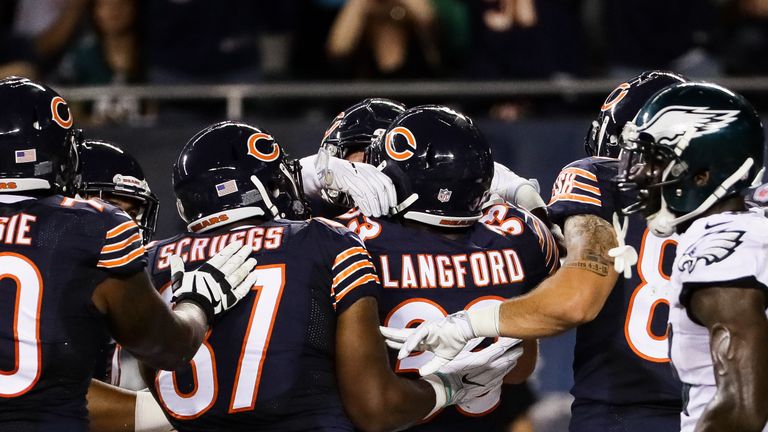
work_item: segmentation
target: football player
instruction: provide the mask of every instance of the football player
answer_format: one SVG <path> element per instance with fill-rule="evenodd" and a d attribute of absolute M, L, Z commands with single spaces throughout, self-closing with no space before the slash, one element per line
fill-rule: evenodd
<path fill-rule="evenodd" d="M 494 310 L 489 317 L 470 310 L 469 317 L 464 313 L 448 319 L 454 324 L 461 325 L 468 338 L 472 331 L 495 333 L 499 324 L 502 335 L 516 337 L 546 337 L 577 327 L 577 338 L 574 357 L 574 377 L 571 431 L 618 430 L 645 430 L 674 431 L 679 427 L 677 417 L 680 410 L 680 386 L 668 367 L 666 326 L 670 293 L 667 281 L 675 244 L 673 239 L 662 239 L 642 230 L 643 220 L 638 220 L 628 226 L 626 220 L 618 221 L 623 247 L 614 249 L 617 261 L 627 261 L 620 269 L 633 264 L 631 245 L 641 250 L 638 273 L 630 279 L 616 279 L 608 252 L 617 241 L 611 228 L 614 215 L 634 199 L 632 192 L 619 192 L 613 180 L 618 172 L 618 141 L 622 126 L 634 117 L 644 102 L 666 86 L 684 81 L 683 77 L 667 72 L 653 71 L 644 73 L 622 84 L 608 96 L 587 136 L 585 147 L 590 157 L 573 162 L 564 168 L 555 182 L 549 208 L 550 219 L 563 227 L 568 254 L 563 268 L 529 295 L 509 301 L 501 307 L 501 323 L 497 324 Z M 426 343 L 435 343 L 442 335 L 430 335 Z M 418 338 L 413 338 L 407 349 L 412 349 Z"/>
<path fill-rule="evenodd" d="M 0 150 L 0 299 L 0 429 L 14 431 L 86 431 L 88 426 L 85 394 L 99 353 L 110 335 L 139 358 L 159 368 L 172 369 L 190 359 L 200 345 L 213 317 L 234 305 L 250 286 L 239 287 L 240 282 L 253 284 L 255 275 L 248 272 L 255 263 L 246 260 L 247 246 L 239 252 L 236 244 L 200 270 L 192 272 L 175 294 L 174 310 L 169 309 L 156 292 L 143 269 L 147 262 L 139 228 L 125 212 L 102 201 L 73 199 L 57 194 L 70 184 L 77 167 L 73 118 L 65 100 L 50 88 L 23 78 L 12 77 L 0 80 Z"/>
<path fill-rule="evenodd" d="M 79 167 L 75 177 L 74 191 L 78 196 L 86 199 L 97 198 L 108 202 L 120 208 L 133 218 L 141 231 L 144 244 L 148 244 L 155 232 L 158 214 L 159 202 L 156 196 L 151 190 L 140 164 L 128 151 L 113 143 L 104 141 L 87 139 L 77 145 Z"/>
<path fill-rule="evenodd" d="M 402 328 L 427 320 L 435 320 L 458 310 L 482 308 L 525 293 L 546 277 L 558 265 L 557 248 L 545 225 L 528 213 L 504 204 L 490 206 L 485 219 L 502 221 L 503 229 L 483 224 L 482 208 L 495 170 L 489 145 L 471 119 L 444 106 L 419 106 L 407 110 L 392 123 L 384 134 L 367 152 L 366 161 L 376 166 L 384 166 L 383 173 L 391 178 L 397 190 L 398 202 L 396 215 L 384 218 L 368 218 L 355 209 L 337 218 L 360 235 L 371 255 L 384 289 L 379 300 L 379 315 L 383 326 Z M 467 404 L 445 410 L 412 430 L 502 430 L 508 422 L 506 413 L 496 409 L 500 402 L 501 388 Z M 510 380 L 513 384 L 523 382 L 533 370 L 537 354 L 536 340 L 524 342 L 525 355 Z M 391 361 L 393 369 L 399 374 L 412 375 L 433 356 L 429 353 L 421 353 L 411 357 Z M 474 348 L 481 342 L 478 338 L 468 349 Z"/>
<path fill-rule="evenodd" d="M 311 201 L 313 212 L 317 215 L 332 217 L 342 214 L 355 206 L 363 215 L 377 217 L 389 215 L 397 203 L 397 195 L 391 179 L 380 172 L 378 168 L 364 162 L 363 153 L 389 126 L 394 119 L 405 111 L 405 104 L 382 98 L 369 98 L 351 106 L 337 115 L 324 134 L 318 154 L 306 157 L 301 160 L 304 189 L 307 196 Z M 539 195 L 538 182 L 524 179 L 499 163 L 494 163 L 494 176 L 489 189 L 502 198 L 534 212 L 542 220 L 547 220 L 545 204 Z"/>
<path fill-rule="evenodd" d="M 278 218 L 288 208 L 303 204 L 300 178 L 273 137 L 263 130 L 240 123 L 224 122 L 205 128 L 187 143 L 174 166 L 174 187 L 181 216 L 188 222 L 189 232 L 160 242 L 151 250 L 150 274 L 164 295 L 171 281 L 168 273 L 179 274 L 205 260 L 230 242 L 244 242 L 253 247 L 260 264 L 256 268 L 258 283 L 244 300 L 244 306 L 219 319 L 191 363 L 172 372 L 145 370 L 145 381 L 153 383 L 151 388 L 175 428 L 181 431 L 237 430 L 353 430 L 350 421 L 363 430 L 389 430 L 411 424 L 448 405 L 468 401 L 499 386 L 519 354 L 510 341 L 501 341 L 486 351 L 465 356 L 437 374 L 421 380 L 399 379 L 389 368 L 385 346 L 378 332 L 377 300 L 381 287 L 367 251 L 356 235 L 337 223 L 319 218 L 303 221 L 290 221 Z"/>
<path fill-rule="evenodd" d="M 681 431 L 753 431 L 768 430 L 768 321 L 765 314 L 768 301 L 768 222 L 764 208 L 746 209 L 744 195 L 752 180 L 756 178 L 764 161 L 764 133 L 758 113 L 743 97 L 717 85 L 706 83 L 681 83 L 663 90 L 644 105 L 633 122 L 628 123 L 622 134 L 622 179 L 626 189 L 636 190 L 636 202 L 624 211 L 642 213 L 647 219 L 649 230 L 664 238 L 679 233 L 676 258 L 672 268 L 670 326 L 671 360 L 683 384 L 684 404 L 681 416 Z"/>
<path fill-rule="evenodd" d="M 324 134 L 318 153 L 301 159 L 303 185 L 306 196 L 310 199 L 314 215 L 333 217 L 344 213 L 353 207 L 359 207 L 364 214 L 374 216 L 386 215 L 396 200 L 394 187 L 390 179 L 379 172 L 377 168 L 363 162 L 364 151 L 371 143 L 373 139 L 381 134 L 397 116 L 406 109 L 402 103 L 382 98 L 369 98 L 350 106 L 335 117 Z"/>

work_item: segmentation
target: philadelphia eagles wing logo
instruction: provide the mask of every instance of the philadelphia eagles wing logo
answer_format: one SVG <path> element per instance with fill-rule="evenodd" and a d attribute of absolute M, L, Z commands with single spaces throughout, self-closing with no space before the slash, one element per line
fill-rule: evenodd
<path fill-rule="evenodd" d="M 638 129 L 638 132 L 645 132 L 653 136 L 658 143 L 667 145 L 674 144 L 692 127 L 694 128 L 693 138 L 716 132 L 737 119 L 740 110 L 717 110 L 706 107 L 683 106 L 675 105 L 664 108 L 656 113 L 651 119 Z"/>
<path fill-rule="evenodd" d="M 725 229 L 717 231 L 708 232 L 692 245 L 685 250 L 678 264 L 678 270 L 683 271 L 693 272 L 699 262 L 703 262 L 705 266 L 724 260 L 734 253 L 737 247 L 743 243 L 742 238 L 746 232 L 741 230 L 732 230 Z"/>

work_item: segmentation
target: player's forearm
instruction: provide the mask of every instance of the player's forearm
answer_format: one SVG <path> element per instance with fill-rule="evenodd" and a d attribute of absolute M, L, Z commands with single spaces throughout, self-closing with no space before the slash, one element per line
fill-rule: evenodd
<path fill-rule="evenodd" d="M 381 381 L 378 385 L 370 386 L 370 390 L 365 397 L 359 399 L 354 409 L 348 410 L 350 418 L 357 428 L 366 431 L 385 431 L 402 430 L 424 418 L 435 407 L 435 392 L 431 385 L 421 380 L 411 380 L 397 377 L 393 374 L 388 378 Z"/>
<path fill-rule="evenodd" d="M 134 432 L 135 408 L 135 392 L 117 388 L 96 380 L 92 380 L 88 390 L 87 397 L 91 431 L 98 432 Z"/>
<path fill-rule="evenodd" d="M 171 313 L 157 318 L 156 323 L 152 326 L 155 330 L 155 336 L 150 344 L 145 344 L 144 349 L 131 347 L 128 348 L 134 356 L 141 361 L 155 368 L 165 370 L 174 370 L 188 363 L 198 350 L 208 330 L 207 318 L 202 308 L 190 301 L 181 301 Z"/>
<path fill-rule="evenodd" d="M 162 346 L 166 347 L 154 362 L 142 360 L 160 369 L 173 370 L 186 364 L 192 359 L 202 343 L 209 328 L 208 319 L 202 308 L 193 302 L 187 301 L 182 301 L 175 307 L 173 313 L 174 323 L 162 335 L 165 341 Z"/>
<path fill-rule="evenodd" d="M 602 292 L 609 291 L 615 282 L 615 278 L 593 277 L 588 271 L 564 267 L 554 275 L 543 282 L 533 291 L 526 295 L 514 298 L 503 303 L 500 308 L 499 327 L 501 336 L 530 339 L 553 336 L 590 321 L 594 318 L 603 306 L 606 296 Z"/>

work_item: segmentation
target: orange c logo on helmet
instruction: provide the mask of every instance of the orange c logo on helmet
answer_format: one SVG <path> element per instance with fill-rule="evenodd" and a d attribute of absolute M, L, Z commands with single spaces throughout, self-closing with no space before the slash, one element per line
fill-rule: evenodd
<path fill-rule="evenodd" d="M 397 161 L 403 161 L 408 159 L 414 155 L 413 151 L 407 149 L 402 151 L 397 151 L 394 147 L 393 140 L 396 135 L 402 135 L 405 139 L 407 145 L 416 150 L 416 141 L 412 132 L 405 127 L 399 126 L 391 130 L 387 135 L 385 141 L 385 149 L 389 157 Z"/>
<path fill-rule="evenodd" d="M 73 117 L 67 105 L 65 100 L 59 96 L 55 96 L 51 101 L 51 107 L 52 119 L 60 126 L 65 129 L 69 129 L 73 124 Z M 63 104 L 66 109 L 67 114 L 67 118 L 66 120 L 61 117 L 58 110 L 59 106 Z"/>
<path fill-rule="evenodd" d="M 280 155 L 280 149 L 277 143 L 275 142 L 273 137 L 265 133 L 253 133 L 248 139 L 248 154 L 264 162 L 271 162 L 277 159 Z M 260 152 L 256 147 L 256 142 L 263 139 L 272 141 L 272 151 L 269 153 Z"/>
<path fill-rule="evenodd" d="M 608 98 L 606 99 L 601 108 L 601 111 L 606 111 L 611 109 L 623 99 L 627 94 L 629 90 L 630 86 L 627 82 L 621 84 L 609 94 Z"/>

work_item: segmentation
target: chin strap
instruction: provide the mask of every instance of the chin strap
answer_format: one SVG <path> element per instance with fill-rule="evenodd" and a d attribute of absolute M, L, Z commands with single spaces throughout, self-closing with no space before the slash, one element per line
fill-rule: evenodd
<path fill-rule="evenodd" d="M 661 202 L 661 207 L 659 211 L 647 218 L 649 229 L 655 234 L 660 237 L 668 237 L 674 234 L 676 226 L 682 223 L 690 220 L 700 215 L 725 196 L 729 189 L 737 182 L 745 178 L 754 164 L 754 158 L 748 158 L 734 173 L 725 180 L 694 210 L 682 216 L 677 217 L 670 211 L 662 193 Z M 662 180 L 665 179 L 673 164 L 669 164 L 671 165 L 666 169 Z"/>

